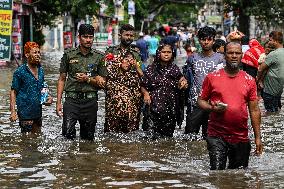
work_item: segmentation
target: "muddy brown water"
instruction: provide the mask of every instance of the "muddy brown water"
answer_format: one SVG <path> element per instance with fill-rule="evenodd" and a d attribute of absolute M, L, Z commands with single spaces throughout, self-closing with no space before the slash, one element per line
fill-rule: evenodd
<path fill-rule="evenodd" d="M 0 182 L 1 188 L 109 188 L 207 188 L 220 189 L 243 188 L 284 188 L 284 142 L 283 132 L 284 114 L 283 110 L 278 114 L 262 118 L 262 135 L 265 148 L 263 156 L 258 157 L 251 155 L 248 170 L 209 171 L 209 161 L 205 141 L 191 141 L 183 133 L 184 123 L 181 129 L 176 129 L 173 139 L 161 139 L 153 140 L 145 138 L 145 134 L 141 131 L 128 134 L 103 134 L 104 110 L 104 92 L 99 92 L 99 107 L 97 128 L 94 141 L 90 142 L 77 139 L 73 141 L 64 139 L 61 135 L 61 125 L 62 121 L 55 113 L 55 103 L 49 107 L 44 107 L 42 132 L 37 135 L 21 135 L 18 123 L 9 123 L 9 91 L 13 72 L 17 66 L 9 65 L 0 68 Z M 43 55 L 43 64 L 50 89 L 55 97 L 59 64 L 62 53 L 52 52 Z M 253 145 L 253 135 L 251 131 L 250 135 Z M 182 57 L 177 63 L 182 64 Z M 259 105 L 263 111 L 262 101 Z"/>

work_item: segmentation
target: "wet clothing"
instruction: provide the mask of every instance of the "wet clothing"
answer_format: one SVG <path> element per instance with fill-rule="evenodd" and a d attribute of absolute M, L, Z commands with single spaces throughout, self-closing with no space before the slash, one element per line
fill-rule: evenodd
<path fill-rule="evenodd" d="M 265 64 L 269 67 L 267 73 L 264 78 L 263 84 L 264 84 L 263 92 L 269 95 L 274 99 L 273 102 L 278 99 L 280 99 L 283 92 L 284 80 L 284 48 L 278 48 L 268 54 L 265 60 Z M 265 107 L 267 111 L 275 112 L 278 111 L 278 108 L 281 107 L 281 101 L 280 103 L 279 101 L 280 105 L 277 103 L 271 103 L 270 98 L 263 98 L 265 106 L 266 104 L 267 106 Z"/>
<path fill-rule="evenodd" d="M 268 71 L 264 79 L 264 92 L 274 96 L 281 96 L 282 92 L 283 94 L 284 76 L 284 48 L 280 48 L 273 51 L 268 54 L 265 60 L 265 64 L 269 67 L 268 70 Z"/>
<path fill-rule="evenodd" d="M 139 129 L 140 114 L 142 103 L 142 97 L 140 85 L 140 79 L 138 75 L 136 70 L 129 69 L 131 70 L 126 71 L 121 68 L 119 63 L 110 63 L 107 67 L 108 73 L 106 83 L 106 94 L 105 107 L 106 111 L 105 120 L 105 132 L 113 131 L 114 132 L 122 132 L 127 133 Z"/>
<path fill-rule="evenodd" d="M 200 96 L 202 100 L 214 102 L 222 102 L 228 105 L 225 111 L 221 113 L 211 112 L 209 117 L 208 128 L 207 147 L 209 152 L 210 162 L 210 166 L 212 170 L 219 169 L 225 169 L 227 157 L 229 158 L 229 169 L 243 168 L 247 167 L 251 148 L 248 136 L 248 115 L 247 104 L 248 102 L 257 100 L 257 93 L 256 84 L 254 78 L 249 75 L 245 72 L 241 70 L 233 77 L 227 74 L 224 69 L 222 69 L 208 74 L 205 78 Z"/>
<path fill-rule="evenodd" d="M 67 79 L 65 83 L 64 89 L 65 93 L 65 101 L 63 105 L 63 118 L 62 133 L 66 138 L 70 139 L 74 139 L 76 136 L 75 124 L 79 121 L 80 127 L 80 135 L 82 139 L 92 140 L 94 136 L 95 129 L 97 117 L 97 91 L 98 89 L 94 86 L 86 82 L 78 82 L 76 79 L 76 73 L 86 73 L 90 77 L 94 77 L 98 75 L 102 76 L 106 76 L 107 72 L 104 64 L 103 57 L 103 53 L 93 49 L 87 54 L 83 55 L 79 48 L 72 48 L 65 51 L 61 61 L 60 68 L 60 73 L 67 73 Z"/>
<path fill-rule="evenodd" d="M 44 79 L 44 73 L 43 69 L 40 64 L 39 66 L 38 64 L 38 79 L 36 79 L 30 70 L 27 64 L 23 64 L 18 68 L 16 70 L 13 75 L 13 79 L 11 87 L 11 89 L 16 91 L 16 95 L 17 113 L 20 121 L 23 120 L 29 120 L 38 119 L 42 117 L 42 106 L 40 102 L 41 96 L 41 91 L 43 87 Z"/>
<path fill-rule="evenodd" d="M 180 91 L 178 88 L 178 82 L 182 75 L 179 68 L 175 64 L 171 63 L 164 67 L 158 63 L 153 63 L 152 65 L 148 66 L 144 75 L 142 79 L 142 86 L 149 92 L 151 97 L 150 112 L 153 118 L 154 126 L 153 130 L 162 135 L 167 136 L 172 136 L 176 125 L 177 107 L 177 96 Z"/>
<path fill-rule="evenodd" d="M 209 112 L 202 109 L 197 106 L 193 106 L 193 111 L 191 112 L 190 113 L 188 108 L 186 113 L 190 116 L 186 116 L 186 122 L 187 126 L 185 128 L 185 133 L 187 134 L 191 133 L 196 134 L 198 134 L 200 130 L 200 127 L 202 127 L 202 137 L 204 140 L 207 136 L 208 121 L 209 117 Z"/>
<path fill-rule="evenodd" d="M 67 79 L 65 83 L 64 90 L 66 92 L 92 92 L 97 93 L 97 88 L 92 85 L 91 85 L 86 82 L 83 83 L 76 80 L 76 73 L 86 73 L 89 77 L 94 77 L 98 75 L 105 76 L 107 73 L 106 69 L 104 66 L 103 58 L 103 54 L 99 51 L 92 49 L 88 54 L 84 55 L 80 51 L 79 47 L 77 48 L 72 48 L 65 51 L 61 60 L 60 69 L 60 73 L 68 73 L 68 75 Z"/>
<path fill-rule="evenodd" d="M 213 53 L 210 57 L 205 56 L 201 53 L 193 53 L 193 55 L 187 59 L 186 64 L 183 68 L 183 72 L 186 78 L 189 85 L 187 104 L 187 113 L 185 131 L 186 134 L 191 133 L 198 134 L 201 125 L 202 127 L 202 133 L 203 137 L 207 136 L 207 123 L 206 118 L 210 115 L 206 111 L 199 109 L 197 105 L 197 98 L 200 92 L 203 81 L 207 74 L 223 67 L 225 63 L 224 55 L 219 53 Z"/>
<path fill-rule="evenodd" d="M 269 94 L 262 91 L 261 94 L 261 96 L 263 100 L 264 106 L 266 111 L 271 112 L 278 112 L 281 108 L 282 107 L 281 102 L 281 96 L 274 96 Z"/>
<path fill-rule="evenodd" d="M 30 132 L 38 130 L 40 130 L 42 125 L 42 118 L 36 118 L 38 119 L 33 119 L 25 120 L 21 119 L 19 122 L 19 123 L 21 130 L 22 133 Z"/>
<path fill-rule="evenodd" d="M 228 142 L 221 138 L 217 137 L 209 137 L 206 139 L 207 143 L 207 148 L 209 152 L 210 162 L 210 169 L 213 170 L 222 170 L 226 169 L 226 167 L 227 157 L 229 160 L 228 169 L 240 169 L 240 168 L 244 169 L 248 167 L 249 158 L 251 149 L 251 145 L 250 142 L 246 142 L 232 143 Z"/>
<path fill-rule="evenodd" d="M 222 113 L 212 112 L 210 114 L 208 125 L 208 136 L 213 137 L 220 137 L 226 141 L 230 143 L 247 142 L 249 141 L 248 134 L 248 119 L 247 102 L 257 100 L 257 92 L 255 80 L 249 75 L 245 71 L 240 71 L 236 76 L 232 77 L 227 74 L 224 69 L 222 69 L 208 74 L 204 81 L 200 98 L 207 101 L 218 102 L 222 102 L 228 105 L 226 110 Z"/>
<path fill-rule="evenodd" d="M 76 131 L 75 126 L 77 122 L 78 121 L 80 125 L 80 138 L 83 139 L 89 140 L 93 140 L 94 136 L 95 128 L 97 121 L 97 109 L 98 111 L 97 97 L 95 98 L 88 98 L 82 99 L 70 98 L 66 98 L 64 103 L 63 105 L 63 109 L 64 115 L 63 113 L 62 135 L 64 136 L 68 139 L 72 139 L 76 138 Z"/>

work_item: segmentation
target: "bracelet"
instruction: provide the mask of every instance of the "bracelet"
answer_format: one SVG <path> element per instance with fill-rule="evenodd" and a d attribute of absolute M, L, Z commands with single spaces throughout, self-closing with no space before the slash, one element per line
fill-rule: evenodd
<path fill-rule="evenodd" d="M 87 81 L 88 85 L 91 81 L 91 78 L 89 76 Z"/>

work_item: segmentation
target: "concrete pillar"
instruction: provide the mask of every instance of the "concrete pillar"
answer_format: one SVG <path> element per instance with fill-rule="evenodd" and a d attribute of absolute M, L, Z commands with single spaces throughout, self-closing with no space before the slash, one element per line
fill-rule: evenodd
<path fill-rule="evenodd" d="M 30 41 L 33 41 L 33 16 L 32 12 L 29 16 L 30 26 Z"/>
<path fill-rule="evenodd" d="M 255 38 L 256 37 L 255 33 L 256 29 L 256 23 L 255 16 L 250 16 L 249 27 L 249 38 L 252 39 L 250 38 Z"/>
<path fill-rule="evenodd" d="M 129 24 L 133 26 L 134 27 L 135 27 L 134 24 L 134 20 L 133 15 L 130 15 L 129 22 Z"/>
<path fill-rule="evenodd" d="M 58 42 L 57 31 L 58 33 L 57 28 L 58 30 L 57 25 L 56 28 L 55 26 L 53 30 L 54 32 L 54 45 L 53 49 L 56 50 L 58 50 Z"/>
<path fill-rule="evenodd" d="M 64 49 L 63 34 L 63 21 L 61 18 L 58 24 L 59 34 L 59 50 L 63 50 Z"/>

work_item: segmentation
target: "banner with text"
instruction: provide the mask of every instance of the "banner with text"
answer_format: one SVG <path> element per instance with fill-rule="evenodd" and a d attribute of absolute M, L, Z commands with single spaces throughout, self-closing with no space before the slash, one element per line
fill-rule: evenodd
<path fill-rule="evenodd" d="M 0 0 L 0 60 L 4 60 L 9 61 L 11 56 L 11 42 L 12 24 L 12 19 L 13 15 L 12 14 L 12 10 L 13 0 Z"/>

